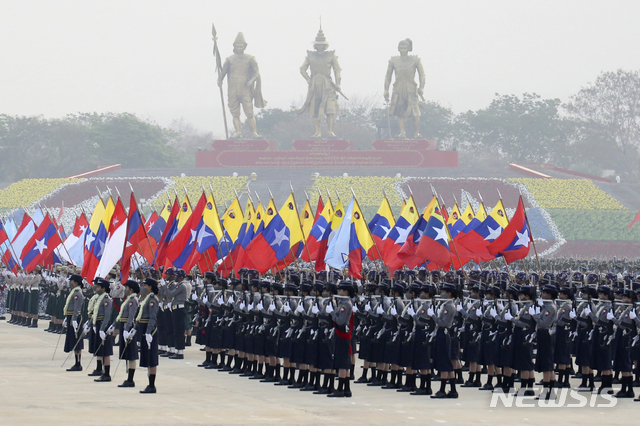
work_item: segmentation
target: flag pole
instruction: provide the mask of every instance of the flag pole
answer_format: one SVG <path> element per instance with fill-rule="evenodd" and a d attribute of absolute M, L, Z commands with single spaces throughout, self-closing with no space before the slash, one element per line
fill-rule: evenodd
<path fill-rule="evenodd" d="M 449 230 L 447 222 L 444 217 L 444 214 L 442 214 L 444 223 L 443 224 L 450 242 L 453 247 L 461 269 L 463 267 L 454 242 Z M 436 203 L 440 204 L 441 209 L 446 212 L 446 207 L 444 203 L 444 200 L 442 196 L 440 196 L 441 200 L 441 203 L 438 203 L 438 196 L 433 185 L 430 184 L 432 192 L 436 199 Z M 452 262 L 452 266 L 456 269 L 453 263 L 453 258 L 450 251 L 450 255 Z"/>
<path fill-rule="evenodd" d="M 221 228 L 223 232 L 223 240 L 224 240 L 227 251 L 227 256 L 230 256 L 229 248 L 228 243 L 226 236 L 228 235 L 220 218 L 219 213 L 218 215 L 218 219 L 220 223 Z M 222 264 L 226 274 L 228 278 L 230 275 L 226 267 L 226 265 L 224 259 L 220 259 L 222 260 Z M 233 273 L 235 269 L 234 263 L 232 258 L 230 257 L 229 259 L 231 263 L 232 271 Z M 211 193 L 213 199 L 213 190 L 211 184 L 209 180 L 209 185 Z M 214 198 L 214 202 L 215 204 L 215 200 Z M 216 205 L 216 209 L 217 211 L 217 207 Z"/>
<path fill-rule="evenodd" d="M 300 218 L 296 200 L 292 184 L 289 181 L 290 185 L 292 198 L 293 198 L 295 211 L 297 216 L 300 228 L 304 241 L 305 248 L 310 262 L 311 258 L 306 239 L 307 238 L 304 234 L 304 229 L 303 231 L 302 225 L 299 218 Z M 305 194 L 307 197 L 307 201 L 309 200 L 308 195 L 305 190 Z M 290 253 L 291 251 L 291 246 L 290 248 Z"/>
<path fill-rule="evenodd" d="M 217 42 L 217 32 L 213 23 L 212 24 L 212 38 L 214 42 L 213 54 L 216 61 L 216 70 L 219 77 L 222 75 L 221 59 L 220 58 Z M 227 122 L 226 112 L 224 102 L 224 96 L 222 87 L 220 84 L 219 88 L 221 100 L 225 131 L 226 139 L 229 139 L 228 127 Z"/>
<path fill-rule="evenodd" d="M 519 186 L 520 195 L 519 200 L 522 202 L 523 206 L 523 210 L 528 229 L 529 229 L 531 243 L 532 243 L 533 247 L 540 273 L 540 277 L 544 276 L 543 275 L 543 274 L 536 247 L 534 239 L 532 234 L 532 230 L 529 222 L 528 217 L 522 196 L 521 188 Z"/>
<path fill-rule="evenodd" d="M 8 243 L 8 246 L 10 250 L 10 254 L 12 254 L 15 258 L 16 263 L 19 269 L 20 270 L 24 272 L 24 270 L 21 265 L 21 261 L 19 257 L 17 255 L 14 248 L 13 247 L 11 241 L 11 239 L 7 238 L 6 242 Z"/>

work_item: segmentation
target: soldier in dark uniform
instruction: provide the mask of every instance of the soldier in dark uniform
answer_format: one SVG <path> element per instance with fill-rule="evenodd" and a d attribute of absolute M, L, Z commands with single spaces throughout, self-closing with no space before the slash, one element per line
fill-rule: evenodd
<path fill-rule="evenodd" d="M 376 363 L 377 367 L 377 374 L 367 386 L 387 386 L 388 372 L 389 365 L 385 363 L 385 356 L 386 344 L 389 334 L 384 316 L 390 309 L 391 305 L 391 299 L 389 298 L 390 290 L 390 281 L 385 279 L 378 287 L 379 298 L 376 304 L 369 312 L 368 310 L 372 325 L 371 331 L 372 335 L 371 362 Z"/>
<path fill-rule="evenodd" d="M 143 284 L 145 299 L 141 302 L 140 307 L 136 320 L 136 330 L 141 339 L 140 346 L 140 366 L 144 368 L 148 368 L 148 385 L 145 389 L 140 391 L 140 393 L 156 393 L 155 381 L 157 372 L 158 360 L 157 319 L 160 301 L 157 296 L 158 292 L 158 282 L 151 278 L 146 278 Z"/>
<path fill-rule="evenodd" d="M 557 290 L 555 286 L 551 284 L 546 284 L 542 289 L 541 297 L 538 301 L 538 307 L 529 307 L 529 313 L 536 323 L 537 345 L 536 363 L 535 367 L 536 371 L 543 373 L 543 389 L 540 398 L 550 399 L 553 395 L 553 389 L 555 386 L 554 362 L 556 309 L 554 301 L 557 296 Z"/>
<path fill-rule="evenodd" d="M 481 367 L 478 363 L 480 355 L 480 341 L 482 333 L 482 298 L 484 295 L 485 288 L 483 284 L 472 279 L 469 283 L 471 289 L 470 300 L 459 311 L 465 319 L 464 328 L 465 343 L 462 354 L 462 359 L 469 365 L 469 379 L 460 387 L 474 387 L 479 388 L 481 385 L 480 374 L 481 376 Z"/>
<path fill-rule="evenodd" d="M 397 392 L 412 392 L 416 390 L 416 375 L 417 371 L 413 369 L 415 349 L 415 338 L 413 317 L 422 304 L 418 298 L 421 291 L 421 281 L 413 281 L 411 284 L 407 293 L 408 299 L 402 312 L 400 312 L 397 318 L 399 326 L 399 338 L 402 339 L 401 345 L 399 366 L 406 368 L 406 378 L 404 386 Z"/>
<path fill-rule="evenodd" d="M 612 354 L 611 339 L 614 337 L 613 332 L 613 318 L 615 318 L 612 310 L 610 298 L 611 294 L 611 289 L 607 286 L 601 286 L 597 288 L 598 300 L 597 305 L 591 302 L 590 306 L 587 306 L 584 313 L 589 316 L 594 325 L 592 341 L 592 355 L 590 369 L 597 370 L 602 374 L 602 381 L 598 393 L 605 391 L 611 394 L 612 384 Z"/>
<path fill-rule="evenodd" d="M 358 358 L 364 361 L 362 376 L 353 383 L 369 383 L 375 378 L 376 364 L 371 362 L 372 356 L 372 329 L 374 322 L 370 315 L 373 302 L 373 296 L 375 295 L 376 285 L 372 283 L 365 284 L 365 294 L 360 296 L 360 302 L 354 306 L 354 311 L 355 315 L 358 320 L 358 325 L 355 329 L 359 339 L 359 345 Z M 367 378 L 369 368 L 372 370 L 371 380 Z M 357 305 L 357 313 L 355 310 Z"/>
<path fill-rule="evenodd" d="M 206 351 L 209 355 L 208 360 L 210 364 L 203 363 L 204 369 L 217 369 L 219 365 L 218 362 L 218 356 L 223 350 L 223 331 L 222 324 L 224 320 L 224 297 L 223 293 L 227 286 L 227 280 L 221 278 L 214 281 L 214 293 L 209 298 L 207 305 L 209 307 L 210 313 L 208 318 Z M 221 360 L 221 364 L 224 364 L 224 360 Z M 206 274 L 212 274 L 210 271 Z"/>
<path fill-rule="evenodd" d="M 173 341 L 176 352 L 168 357 L 170 359 L 183 359 L 184 357 L 186 322 L 187 312 L 186 314 L 185 303 L 189 295 L 187 286 L 185 282 L 186 274 L 184 270 L 178 269 L 175 273 L 175 282 L 169 283 L 166 289 L 166 294 L 171 303 L 171 312 L 173 331 Z"/>
<path fill-rule="evenodd" d="M 558 308 L 556 322 L 556 334 L 554 356 L 554 360 L 558 367 L 558 379 L 556 383 L 556 387 L 565 388 L 569 388 L 570 368 L 572 362 L 570 348 L 571 342 L 570 335 L 571 324 L 575 321 L 576 313 L 572 306 L 572 287 L 566 286 L 560 289 L 558 298 L 556 302 Z"/>
<path fill-rule="evenodd" d="M 325 310 L 331 316 L 335 330 L 334 339 L 335 344 L 334 349 L 334 370 L 338 372 L 339 381 L 338 388 L 333 392 L 327 395 L 329 397 L 351 397 L 349 370 L 351 366 L 351 344 L 353 325 L 352 303 L 350 298 L 354 296 L 354 291 L 353 284 L 349 281 L 341 281 L 338 288 L 338 296 L 335 309 L 332 302 L 328 303 Z"/>
<path fill-rule="evenodd" d="M 431 382 L 432 377 L 431 352 L 432 341 L 435 336 L 436 329 L 436 325 L 432 316 L 428 314 L 429 308 L 433 309 L 432 300 L 435 297 L 436 289 L 435 285 L 428 283 L 422 283 L 416 279 L 413 284 L 421 283 L 420 295 L 420 299 L 410 306 L 407 313 L 413 315 L 414 325 L 413 335 L 414 348 L 412 369 L 419 372 L 421 381 L 419 389 L 415 390 L 411 395 L 432 395 Z"/>
<path fill-rule="evenodd" d="M 481 317 L 481 337 L 479 355 L 479 364 L 487 367 L 487 382 L 479 390 L 494 390 L 493 381 L 493 377 L 501 377 L 500 367 L 497 367 L 499 349 L 500 343 L 497 336 L 498 332 L 498 325 L 497 321 L 499 317 L 496 300 L 500 296 L 501 290 L 496 286 L 492 286 L 488 290 L 485 296 L 485 301 L 489 302 L 484 307 Z M 498 381 L 495 387 L 501 387 L 502 383 Z M 476 311 L 479 316 L 480 312 Z"/>
<path fill-rule="evenodd" d="M 403 283 L 397 280 L 393 285 L 392 291 L 393 297 L 389 306 L 382 315 L 385 326 L 386 344 L 385 348 L 384 363 L 390 365 L 391 377 L 388 383 L 382 386 L 383 389 L 400 389 L 402 380 L 402 370 L 399 365 L 400 361 L 400 354 L 402 339 L 399 335 L 398 315 L 404 311 L 404 304 L 402 300 L 405 290 Z"/>
<path fill-rule="evenodd" d="M 134 322 L 138 309 L 139 304 L 138 295 L 140 291 L 139 284 L 135 281 L 129 280 L 124 284 L 126 297 L 121 305 L 120 311 L 114 322 L 108 331 L 111 335 L 115 331 L 116 334 L 120 334 L 119 345 L 119 359 L 126 359 L 128 375 L 127 378 L 119 387 L 136 387 L 133 380 L 136 367 L 136 362 L 138 359 L 138 338 L 136 338 L 136 330 L 134 326 Z"/>
<path fill-rule="evenodd" d="M 110 284 L 106 279 L 99 278 L 95 281 L 97 297 L 92 318 L 90 318 L 90 325 L 93 329 L 95 334 L 99 339 L 94 355 L 96 359 L 102 361 L 103 369 L 102 375 L 93 381 L 100 382 L 111 382 L 110 371 L 110 359 L 113 354 L 112 343 L 112 337 L 106 334 L 113 306 L 112 300 L 109 296 Z"/>
<path fill-rule="evenodd" d="M 512 368 L 520 372 L 521 382 L 521 389 L 524 390 L 524 396 L 534 396 L 533 387 L 534 383 L 533 342 L 536 324 L 529 312 L 529 308 L 533 306 L 532 298 L 535 293 L 535 288 L 528 286 L 522 286 L 519 291 L 519 298 L 521 303 L 517 315 L 512 319 L 514 326 L 513 336 L 514 352 L 514 356 Z"/>
<path fill-rule="evenodd" d="M 614 369 L 621 374 L 621 383 L 622 387 L 620 391 L 615 394 L 616 398 L 635 398 L 632 382 L 632 371 L 633 365 L 631 359 L 631 348 L 632 336 L 636 334 L 636 330 L 635 321 L 636 317 L 634 305 L 635 294 L 632 290 L 628 289 L 623 291 L 622 298 L 622 303 L 617 307 L 613 322 L 617 326 L 616 337 L 616 348 L 614 362 Z"/>
<path fill-rule="evenodd" d="M 65 354 L 74 350 L 75 358 L 75 364 L 66 371 L 82 371 L 81 358 L 81 352 L 84 347 L 82 339 L 82 335 L 79 331 L 80 324 L 82 320 L 80 313 L 82 308 L 84 298 L 82 294 L 82 283 L 83 279 L 80 275 L 74 274 L 70 276 L 69 281 L 71 287 L 71 291 L 67 297 L 63 310 L 65 318 L 63 322 L 63 327 L 67 327 L 64 349 Z"/>
<path fill-rule="evenodd" d="M 457 398 L 458 394 L 456 390 L 456 381 L 451 354 L 451 330 L 456 313 L 456 309 L 453 303 L 453 299 L 457 296 L 457 287 L 451 283 L 446 283 L 441 286 L 441 298 L 445 299 L 444 303 L 436 310 L 432 307 L 428 307 L 427 314 L 433 317 L 437 327 L 434 348 L 434 368 L 440 372 L 440 389 L 436 394 L 431 396 L 431 398 L 441 399 L 442 398 Z M 445 393 L 445 388 L 448 380 L 450 387 L 450 392 Z"/>
<path fill-rule="evenodd" d="M 333 336 L 335 333 L 331 313 L 327 312 L 327 308 L 331 302 L 330 296 L 337 294 L 337 287 L 335 283 L 327 282 L 323 291 L 319 306 L 317 306 L 318 326 L 317 336 L 318 342 L 318 362 L 316 367 L 324 372 L 323 386 L 313 394 L 331 394 L 334 390 L 335 371 L 333 369 L 334 364 L 333 359 L 333 353 L 334 347 Z"/>

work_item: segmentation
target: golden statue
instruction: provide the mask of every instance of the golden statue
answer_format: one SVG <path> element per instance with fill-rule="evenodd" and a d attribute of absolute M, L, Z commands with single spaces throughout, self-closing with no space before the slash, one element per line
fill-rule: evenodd
<path fill-rule="evenodd" d="M 313 43 L 314 51 L 307 51 L 307 56 L 300 69 L 301 74 L 309 84 L 307 96 L 304 104 L 299 113 L 306 113 L 313 117 L 314 121 L 315 131 L 311 138 L 321 138 L 321 114 L 326 117 L 329 137 L 336 137 L 334 130 L 335 118 L 339 111 L 336 93 L 340 93 L 341 71 L 335 51 L 327 51 L 328 43 L 321 27 Z M 335 84 L 331 77 L 332 68 L 335 76 Z M 310 75 L 306 72 L 310 68 Z"/>
<path fill-rule="evenodd" d="M 399 138 L 406 138 L 406 117 L 411 115 L 414 128 L 414 138 L 422 137 L 419 132 L 420 126 L 420 113 L 418 97 L 423 98 L 423 92 L 425 84 L 425 74 L 419 56 L 407 54 L 412 51 L 412 42 L 409 38 L 399 42 L 398 49 L 400 56 L 394 56 L 390 59 L 385 79 L 384 94 L 385 101 L 389 103 L 389 89 L 392 79 L 393 74 L 395 73 L 395 81 L 393 85 L 393 91 L 389 108 L 389 114 L 396 116 L 400 130 Z M 415 74 L 417 70 L 419 81 L 419 87 L 415 81 Z"/>
<path fill-rule="evenodd" d="M 255 57 L 244 53 L 247 45 L 243 33 L 239 32 L 233 44 L 234 50 L 234 54 L 226 59 L 218 76 L 218 86 L 221 87 L 225 76 L 228 76 L 227 80 L 228 84 L 228 106 L 232 116 L 235 130 L 234 138 L 241 138 L 241 132 L 240 105 L 241 105 L 247 119 L 247 123 L 252 131 L 252 137 L 259 138 L 257 131 L 253 109 L 254 103 L 256 108 L 264 108 L 266 101 L 262 98 L 261 87 L 261 81 L 257 62 Z"/>

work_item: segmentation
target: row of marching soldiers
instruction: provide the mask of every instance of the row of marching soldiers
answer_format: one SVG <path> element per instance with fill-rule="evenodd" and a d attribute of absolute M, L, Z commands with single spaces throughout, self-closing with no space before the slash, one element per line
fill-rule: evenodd
<path fill-rule="evenodd" d="M 155 382 L 158 363 L 158 312 L 160 308 L 158 282 L 151 278 L 146 278 L 141 285 L 136 281 L 130 280 L 124 284 L 125 293 L 118 313 L 113 300 L 109 295 L 112 283 L 102 277 L 93 280 L 94 294 L 86 304 L 83 292 L 83 278 L 77 274 L 72 274 L 69 278 L 70 289 L 62 310 L 64 317 L 62 326 L 66 331 L 64 346 L 64 352 L 75 355 L 75 363 L 67 371 L 82 371 L 81 355 L 84 348 L 84 340 L 86 335 L 89 354 L 93 354 L 97 364 L 96 369 L 88 376 L 97 376 L 95 382 L 111 382 L 111 358 L 114 353 L 114 338 L 120 336 L 117 346 L 118 359 L 127 361 L 127 379 L 119 387 L 135 387 L 134 376 L 138 359 L 140 367 L 148 368 L 148 386 L 139 393 L 156 393 Z M 86 314 L 83 316 L 83 309 L 86 305 Z"/>
<path fill-rule="evenodd" d="M 471 278 L 448 272 L 441 281 L 439 272 L 407 271 L 406 276 L 396 275 L 395 280 L 383 279 L 373 272 L 360 287 L 338 277 L 319 275 L 315 279 L 290 273 L 287 283 L 259 280 L 255 271 L 241 270 L 240 279 L 217 279 L 214 273 L 206 273 L 206 285 L 192 296 L 199 306 L 196 343 L 205 345 L 206 359 L 200 366 L 306 391 L 333 396 L 350 396 L 356 353 L 364 362 L 363 375 L 355 382 L 435 398 L 458 398 L 456 385 L 490 391 L 514 392 L 518 379 L 522 396 L 534 396 L 535 372 L 542 373 L 542 390 L 538 398 L 554 398 L 553 388 L 568 387 L 573 368 L 573 355 L 580 370 L 575 376 L 583 379 L 578 391 L 594 392 L 595 370 L 601 379 L 600 392 L 611 392 L 614 369 L 620 376 L 622 387 L 616 397 L 634 397 L 632 372 L 640 357 L 636 344 L 635 292 L 592 274 L 586 277 L 574 274 L 574 281 L 552 279 L 519 273 L 513 279 L 508 275 L 478 274 Z M 439 373 L 440 389 L 434 393 L 431 384 L 435 371 Z M 470 372 L 468 380 L 462 379 L 463 361 Z M 480 379 L 484 368 L 488 374 L 484 385 Z M 336 372 L 340 384 L 334 388 Z"/>

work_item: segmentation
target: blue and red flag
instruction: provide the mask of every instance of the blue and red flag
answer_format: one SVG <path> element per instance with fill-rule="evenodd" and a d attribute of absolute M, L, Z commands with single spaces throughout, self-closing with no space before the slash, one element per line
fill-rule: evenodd
<path fill-rule="evenodd" d="M 2 263 L 10 270 L 14 273 L 18 272 L 20 266 L 13 256 L 9 249 L 7 249 L 4 253 L 1 259 Z"/>
<path fill-rule="evenodd" d="M 256 269 L 260 274 L 264 273 L 286 257 L 290 249 L 290 231 L 281 216 L 285 208 L 289 208 L 286 202 L 279 212 L 275 213 L 269 222 L 259 234 L 255 236 L 249 245 L 245 248 L 245 255 L 250 257 Z"/>
<path fill-rule="evenodd" d="M 517 260 L 522 259 L 528 255 L 532 239 L 531 233 L 526 218 L 524 205 L 521 197 L 520 199 L 517 208 L 511 220 L 499 237 L 489 244 L 487 248 L 490 253 L 495 256 L 502 255 L 507 263 L 511 263 Z"/>
<path fill-rule="evenodd" d="M 169 243 L 178 230 L 178 225 L 177 216 L 180 210 L 180 206 L 176 196 L 167 221 L 158 243 L 156 253 L 156 258 L 154 264 L 159 267 L 164 265 L 166 258 L 166 251 Z"/>
<path fill-rule="evenodd" d="M 130 197 L 130 204 L 127 222 L 126 239 L 124 245 L 123 253 L 121 261 L 121 281 L 123 285 L 129 278 L 129 275 L 131 263 L 131 256 L 135 254 L 141 241 L 145 240 L 146 236 L 142 217 L 138 208 L 133 191 Z"/>
<path fill-rule="evenodd" d="M 400 260 L 411 269 L 424 263 L 425 259 L 415 254 L 427 227 L 429 218 L 436 207 L 436 197 L 434 196 L 427 207 L 424 210 L 422 214 L 409 233 L 404 244 L 399 250 L 397 255 Z"/>
<path fill-rule="evenodd" d="M 191 215 L 186 221 L 183 226 L 168 246 L 166 252 L 167 259 L 176 267 L 183 268 L 195 250 L 198 232 L 203 222 L 203 214 L 207 201 L 206 196 L 203 192 L 196 206 Z"/>
<path fill-rule="evenodd" d="M 62 242 L 56 228 L 47 213 L 38 228 L 23 249 L 21 256 L 24 270 L 31 273 L 39 263 L 44 265 L 44 262 Z"/>
<path fill-rule="evenodd" d="M 4 228 L 4 226 L 1 220 L 0 221 L 0 244 L 4 243 L 5 241 L 9 239 L 7 234 Z"/>
<path fill-rule="evenodd" d="M 446 222 L 439 209 L 436 202 L 436 207 L 429 218 L 425 231 L 416 250 L 416 255 L 428 261 L 434 262 L 438 267 L 443 268 L 451 262 L 451 255 L 449 247 L 449 234 Z"/>
<path fill-rule="evenodd" d="M 491 212 L 483 221 L 468 232 L 463 230 L 464 235 L 456 239 L 456 247 L 464 247 L 472 254 L 471 258 L 477 263 L 495 259 L 495 256 L 488 251 L 487 246 L 497 238 L 501 234 L 503 229 L 508 225 L 508 221 L 505 209 L 500 199 Z M 477 224 L 475 219 L 466 227 L 468 228 Z"/>

